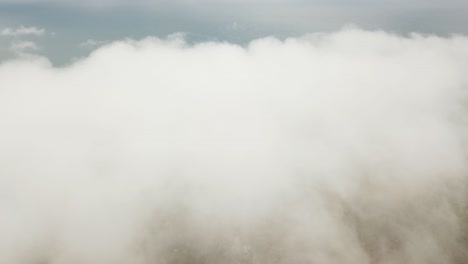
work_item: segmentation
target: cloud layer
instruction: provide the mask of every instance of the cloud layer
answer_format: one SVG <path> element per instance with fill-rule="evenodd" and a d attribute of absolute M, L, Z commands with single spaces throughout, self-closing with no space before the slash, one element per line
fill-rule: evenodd
<path fill-rule="evenodd" d="M 386 33 L 348 29 L 337 33 L 308 35 L 283 41 L 273 38 L 255 40 L 246 47 L 225 43 L 208 42 L 189 46 L 182 38 L 130 40 L 105 45 L 69 67 L 53 69 L 45 58 L 25 58 L 0 65 L 0 201 L 0 263 L 98 264 L 135 263 L 461 263 L 467 259 L 463 235 L 465 230 L 467 129 L 466 89 L 468 82 L 468 38 L 463 36 L 448 38 L 414 35 L 407 38 Z"/>

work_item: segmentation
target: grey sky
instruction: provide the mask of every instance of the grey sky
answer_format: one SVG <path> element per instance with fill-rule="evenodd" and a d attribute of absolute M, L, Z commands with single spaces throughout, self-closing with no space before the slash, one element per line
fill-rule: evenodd
<path fill-rule="evenodd" d="M 335 0 L 328 1 L 322 0 L 272 0 L 217 0 L 142 1 L 116 0 L 93 1 L 89 0 L 0 0 L 0 30 L 7 28 L 14 29 L 21 26 L 45 29 L 47 33 L 41 36 L 0 36 L 0 58 L 4 59 L 13 56 L 11 49 L 12 41 L 34 41 L 38 47 L 38 53 L 44 54 L 57 64 L 69 62 L 73 57 L 85 55 L 92 49 L 92 45 L 83 45 L 93 43 L 97 44 L 124 38 L 141 38 L 151 35 L 163 37 L 176 32 L 186 32 L 189 41 L 216 40 L 244 43 L 255 38 L 272 35 L 282 38 L 320 31 L 335 31 L 347 24 L 354 24 L 367 29 L 380 29 L 400 33 L 417 32 L 442 35 L 449 35 L 455 33 L 468 33 L 468 1 L 460 0 L 437 1 L 433 0 L 414 0 L 410 1 L 394 0 L 357 0 L 353 1 Z"/>

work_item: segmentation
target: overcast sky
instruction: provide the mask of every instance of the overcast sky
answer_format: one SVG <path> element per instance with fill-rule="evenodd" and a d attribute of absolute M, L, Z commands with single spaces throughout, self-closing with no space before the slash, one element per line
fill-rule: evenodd
<path fill-rule="evenodd" d="M 198 0 L 154 1 L 106 0 L 102 1 L 80 0 L 0 0 L 0 58 L 3 59 L 18 55 L 22 51 L 44 54 L 56 64 L 63 64 L 76 57 L 84 55 L 97 46 L 109 41 L 127 38 L 139 39 L 148 36 L 164 37 L 173 33 L 184 32 L 189 41 L 221 40 L 242 44 L 257 38 L 271 35 L 281 38 L 320 31 L 336 31 L 348 24 L 353 24 L 366 29 L 379 29 L 403 34 L 414 32 L 448 35 L 455 33 L 468 33 L 468 1 L 460 0 L 437 1 L 433 0 L 356 0 L 352 1 L 336 0 L 252 0 Z M 40 34 L 26 32 L 31 28 L 44 31 Z M 19 30 L 22 25 L 26 31 Z"/>

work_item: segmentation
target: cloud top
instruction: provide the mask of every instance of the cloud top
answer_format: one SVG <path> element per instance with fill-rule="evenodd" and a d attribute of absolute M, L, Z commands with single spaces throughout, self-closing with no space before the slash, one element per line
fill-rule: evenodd
<path fill-rule="evenodd" d="M 54 68 L 43 58 L 25 58 L 4 63 L 0 67 L 0 192 L 0 234 L 0 263 L 11 263 L 171 263 L 459 263 L 466 258 L 466 246 L 463 242 L 467 164 L 467 125 L 466 90 L 468 83 L 468 38 L 464 36 L 445 38 L 417 35 L 403 37 L 386 33 L 347 29 L 336 33 L 307 35 L 282 41 L 275 38 L 258 39 L 243 47 L 227 43 L 208 42 L 190 45 L 181 38 L 118 41 L 99 48 L 89 56 L 66 68 Z"/>

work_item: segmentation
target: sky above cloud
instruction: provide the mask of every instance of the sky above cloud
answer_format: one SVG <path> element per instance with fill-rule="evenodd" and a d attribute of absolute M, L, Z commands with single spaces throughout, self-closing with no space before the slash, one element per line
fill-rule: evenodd
<path fill-rule="evenodd" d="M 99 43 L 128 38 L 139 39 L 148 36 L 157 36 L 162 37 L 178 32 L 185 32 L 189 41 L 199 41 L 216 40 L 244 44 L 253 39 L 266 36 L 286 37 L 299 36 L 308 33 L 323 31 L 328 32 L 337 30 L 350 23 L 369 30 L 384 30 L 404 34 L 415 32 L 443 35 L 458 33 L 468 33 L 466 26 L 468 22 L 468 2 L 460 0 L 437 1 L 365 0 L 346 1 L 340 0 L 327 1 L 323 0 L 294 0 L 290 1 L 278 0 L 220 0 L 138 1 L 118 0 L 96 1 L 56 0 L 0 0 L 0 31 L 4 33 L 0 38 L 0 59 L 8 57 L 5 47 L 11 46 L 7 36 L 15 33 L 8 31 L 18 27 L 43 29 L 57 34 L 34 40 L 42 47 L 41 52 L 55 62 L 61 64 L 68 62 L 74 58 L 88 54 L 80 44 L 89 40 Z"/>

